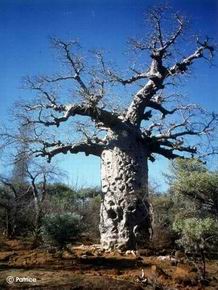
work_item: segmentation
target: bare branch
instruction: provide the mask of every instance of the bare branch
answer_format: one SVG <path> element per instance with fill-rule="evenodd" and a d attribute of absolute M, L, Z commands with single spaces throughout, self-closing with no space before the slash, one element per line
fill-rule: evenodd
<path fill-rule="evenodd" d="M 89 89 L 83 80 L 81 76 L 81 72 L 83 71 L 84 67 L 84 65 L 80 57 L 74 55 L 71 51 L 71 49 L 72 47 L 77 45 L 78 47 L 78 42 L 74 41 L 74 42 L 67 43 L 59 39 L 52 39 L 53 42 L 55 46 L 63 51 L 66 59 L 71 66 L 75 74 L 73 77 L 73 79 L 77 81 L 85 95 L 90 95 Z"/>
<path fill-rule="evenodd" d="M 145 72 L 146 73 L 137 73 L 137 74 L 130 77 L 131 78 L 125 79 L 121 78 L 119 75 L 114 72 L 110 71 L 108 71 L 108 76 L 110 77 L 110 81 L 113 82 L 118 82 L 122 84 L 123 85 L 131 84 L 139 80 L 143 79 L 147 79 L 149 75 Z"/>
<path fill-rule="evenodd" d="M 196 129 L 189 126 L 190 119 L 190 115 L 184 119 L 181 123 L 176 123 L 171 125 L 167 130 L 167 132 L 157 135 L 151 136 L 152 129 L 156 127 L 160 126 L 160 124 L 151 124 L 145 133 L 144 138 L 145 142 L 149 145 L 150 154 L 154 153 L 159 154 L 171 159 L 178 157 L 182 157 L 178 154 L 174 151 L 185 152 L 191 154 L 192 158 L 196 153 L 201 158 L 208 156 L 217 152 L 217 150 L 211 146 L 211 150 L 203 154 L 198 151 L 199 146 L 193 145 L 195 146 L 184 145 L 185 141 L 182 137 L 189 136 L 199 136 L 197 137 L 206 136 L 209 138 L 208 140 L 210 143 L 210 135 L 217 123 L 218 117 L 213 113 L 210 119 L 204 123 L 197 123 L 196 125 L 200 129 Z M 181 131 L 174 132 L 179 129 L 181 129 Z"/>
<path fill-rule="evenodd" d="M 168 110 L 161 105 L 160 103 L 159 103 L 151 100 L 147 102 L 146 107 L 149 107 L 159 111 L 162 113 L 162 119 L 165 118 L 166 115 L 175 113 L 179 108 L 176 108 L 172 110 Z"/>
<path fill-rule="evenodd" d="M 167 158 L 168 159 L 174 159 L 179 157 L 182 158 L 180 155 L 173 152 L 173 149 L 168 149 L 160 147 L 156 149 L 154 149 L 152 153 L 156 153 L 161 155 Z"/>
<path fill-rule="evenodd" d="M 207 51 L 209 52 L 212 57 L 213 55 L 214 50 L 213 46 L 209 45 L 208 40 L 205 40 L 193 53 L 179 62 L 177 63 L 168 70 L 170 76 L 175 75 L 182 73 L 181 74 L 185 73 L 192 64 L 194 60 L 196 60 L 204 57 L 204 52 Z M 199 41 L 198 42 L 199 44 Z"/>
<path fill-rule="evenodd" d="M 33 153 L 37 156 L 47 157 L 49 162 L 50 162 L 53 157 L 58 154 L 61 153 L 65 154 L 70 153 L 75 154 L 81 152 L 85 153 L 87 155 L 93 155 L 100 156 L 101 152 L 104 150 L 106 143 L 105 145 L 103 141 L 89 139 L 88 142 L 86 141 L 73 144 L 64 144 L 60 142 L 61 141 L 51 143 L 42 141 L 42 140 L 37 142 L 41 143 L 42 147 L 41 149 L 34 150 Z"/>
<path fill-rule="evenodd" d="M 165 45 L 162 45 L 161 50 L 164 52 L 172 45 L 176 42 L 177 38 L 180 36 L 184 29 L 184 20 L 181 16 L 177 15 L 176 14 L 176 19 L 178 23 L 178 28 L 175 33 L 173 33 L 170 39 L 163 44 Z"/>
<path fill-rule="evenodd" d="M 26 124 L 40 124 L 46 126 L 55 126 L 59 127 L 60 124 L 66 121 L 71 117 L 76 115 L 85 116 L 92 118 L 96 123 L 101 122 L 107 127 L 111 127 L 120 122 L 119 116 L 115 113 L 104 110 L 100 108 L 96 108 L 89 105 L 85 103 L 81 104 L 77 104 L 59 105 L 55 103 L 49 104 L 43 104 L 35 106 L 29 105 L 24 105 L 24 109 L 28 112 L 35 111 L 39 111 L 37 120 L 32 120 L 26 116 Z M 46 120 L 41 117 L 43 110 L 51 109 L 59 113 L 64 113 L 61 117 L 54 116 L 53 114 L 50 114 L 49 120 Z"/>
<path fill-rule="evenodd" d="M 13 184 L 7 179 L 2 177 L 0 177 L 0 182 L 11 189 L 14 194 L 15 198 L 18 196 L 17 193 L 17 191 Z"/>
<path fill-rule="evenodd" d="M 183 122 L 172 125 L 170 128 L 168 128 L 167 132 L 156 136 L 157 139 L 175 139 L 179 137 L 186 136 L 192 136 L 196 135 L 197 136 L 206 135 L 210 133 L 214 128 L 212 125 L 216 126 L 216 123 L 218 119 L 218 117 L 216 114 L 212 113 L 211 117 L 208 122 L 202 123 L 203 124 L 197 123 L 196 125 L 200 126 L 201 124 L 200 129 L 196 129 L 192 128 L 189 124 L 189 121 L 190 117 L 187 117 Z M 176 129 L 180 127 L 185 129 L 183 130 L 178 132 L 174 132 L 175 128 Z"/>

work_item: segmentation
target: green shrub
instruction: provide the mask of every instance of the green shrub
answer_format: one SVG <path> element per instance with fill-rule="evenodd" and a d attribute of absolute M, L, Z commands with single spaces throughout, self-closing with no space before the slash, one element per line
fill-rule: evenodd
<path fill-rule="evenodd" d="M 177 241 L 179 245 L 183 247 L 185 251 L 190 253 L 194 259 L 196 255 L 201 257 L 202 267 L 200 270 L 203 277 L 205 277 L 206 269 L 205 270 L 206 262 L 205 257 L 207 253 L 216 248 L 218 236 L 218 230 L 217 221 L 214 219 L 209 217 L 207 218 L 194 218 L 180 219 L 176 220 L 173 224 L 173 229 L 180 235 L 180 239 Z"/>
<path fill-rule="evenodd" d="M 67 213 L 57 214 L 50 214 L 45 216 L 43 220 L 43 237 L 59 247 L 62 248 L 69 242 L 77 240 L 80 235 L 82 231 L 81 222 L 80 224 L 81 218 L 79 215 L 73 214 L 75 213 L 65 212 Z"/>
<path fill-rule="evenodd" d="M 208 170 L 204 164 L 195 159 L 185 160 L 187 159 L 175 159 L 172 165 L 171 175 L 168 179 L 170 183 L 170 191 L 175 204 L 178 206 L 178 214 L 180 218 L 203 217 L 207 217 L 212 215 L 216 218 L 218 215 L 218 172 L 213 172 Z"/>

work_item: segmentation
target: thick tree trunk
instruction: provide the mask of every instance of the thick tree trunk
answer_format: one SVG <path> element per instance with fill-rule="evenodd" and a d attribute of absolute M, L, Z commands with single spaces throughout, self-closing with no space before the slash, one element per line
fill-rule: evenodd
<path fill-rule="evenodd" d="M 149 240 L 150 234 L 150 223 L 149 204 L 147 200 L 147 184 L 148 174 L 146 152 L 142 145 L 136 141 L 132 141 L 128 135 L 127 138 L 123 138 L 123 140 L 115 141 L 111 149 L 104 150 L 101 157 L 101 170 L 103 198 L 102 201 L 100 215 L 100 227 L 101 243 L 104 248 L 135 249 L 138 247 L 145 247 Z"/>

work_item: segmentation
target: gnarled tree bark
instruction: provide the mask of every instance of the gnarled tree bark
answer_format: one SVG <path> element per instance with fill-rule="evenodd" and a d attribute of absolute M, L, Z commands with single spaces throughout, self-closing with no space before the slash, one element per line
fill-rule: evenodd
<path fill-rule="evenodd" d="M 112 138 L 108 148 L 103 151 L 101 155 L 101 175 L 103 198 L 100 213 L 100 225 L 101 243 L 104 248 L 134 249 L 138 246 L 145 246 L 149 239 L 151 222 L 150 224 L 149 204 L 147 200 L 148 195 L 147 180 L 148 176 L 147 161 L 147 153 L 144 146 L 126 131 L 118 133 L 119 138 Z"/>

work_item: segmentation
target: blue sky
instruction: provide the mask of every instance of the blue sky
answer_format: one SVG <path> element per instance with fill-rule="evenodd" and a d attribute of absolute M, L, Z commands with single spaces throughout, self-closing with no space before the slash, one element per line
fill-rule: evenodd
<path fill-rule="evenodd" d="M 129 37 L 142 34 L 146 29 L 143 16 L 146 9 L 155 3 L 160 3 L 164 1 L 138 0 L 58 0 L 0 0 L 0 37 L 1 41 L 0 64 L 0 119 L 7 123 L 7 108 L 11 107 L 14 101 L 20 98 L 28 93 L 20 89 L 22 76 L 34 75 L 56 71 L 58 67 L 54 61 L 54 54 L 51 50 L 48 38 L 53 35 L 65 39 L 79 39 L 85 48 L 106 48 L 113 59 L 123 62 L 126 60 L 121 53 L 126 50 L 126 41 Z M 178 0 L 169 2 L 175 9 L 180 10 L 191 19 L 193 30 L 203 35 L 211 35 L 218 43 L 218 0 Z M 218 75 L 216 66 L 210 68 L 205 64 L 198 64 L 193 75 L 183 87 L 182 90 L 190 95 L 193 102 L 197 102 L 212 111 L 217 107 Z M 66 156 L 60 165 L 69 173 L 69 183 L 90 186 L 100 184 L 100 164 L 97 158 L 80 155 Z M 167 170 L 168 162 L 161 159 L 150 166 L 150 176 L 164 187 L 162 173 Z"/>

